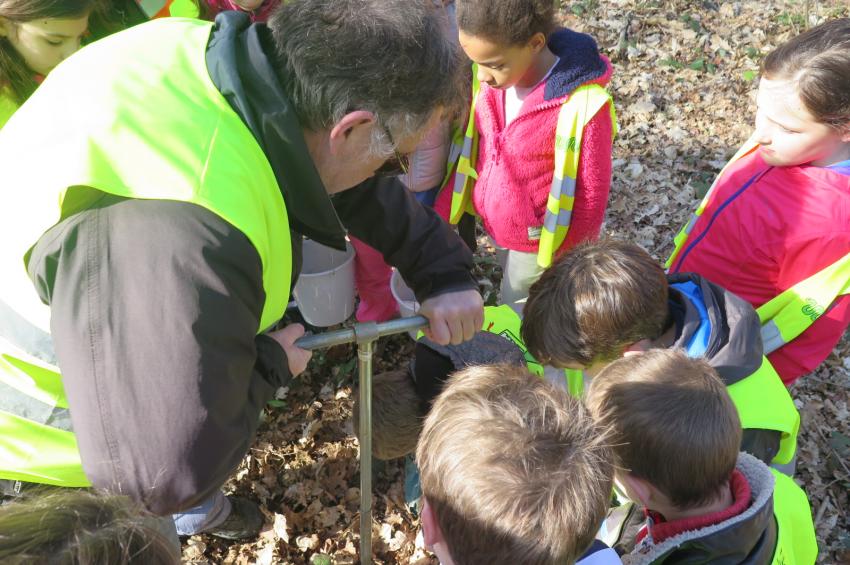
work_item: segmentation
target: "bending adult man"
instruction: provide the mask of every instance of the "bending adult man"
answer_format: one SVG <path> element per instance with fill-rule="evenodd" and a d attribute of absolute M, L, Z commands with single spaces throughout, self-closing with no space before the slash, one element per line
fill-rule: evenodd
<path fill-rule="evenodd" d="M 6 180 L 0 199 L 0 455 L 1 479 L 69 486 L 92 484 L 131 495 L 157 514 L 169 514 L 204 503 L 183 534 L 217 527 L 230 513 L 231 502 L 215 493 L 247 451 L 257 427 L 258 413 L 277 388 L 303 370 L 310 355 L 292 344 L 304 331 L 297 325 L 262 334 L 282 316 L 299 269 L 302 235 L 334 247 L 343 247 L 345 230 L 381 250 L 415 288 L 435 341 L 459 343 L 481 327 L 481 301 L 469 272 L 472 256 L 434 213 L 419 206 L 393 178 L 368 178 L 393 169 L 430 125 L 461 96 L 457 47 L 444 37 L 441 16 L 428 3 L 405 0 L 297 0 L 283 6 L 268 25 L 250 25 L 246 15 L 225 14 L 213 24 L 172 18 L 145 24 L 94 44 L 63 64 L 1 131 L 0 166 Z M 230 536 L 251 535 L 247 525 L 227 525 Z"/>

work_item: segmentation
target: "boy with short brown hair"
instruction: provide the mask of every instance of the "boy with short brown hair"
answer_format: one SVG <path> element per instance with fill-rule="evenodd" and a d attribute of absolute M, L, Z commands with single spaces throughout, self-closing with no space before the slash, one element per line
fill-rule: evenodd
<path fill-rule="evenodd" d="M 752 306 L 719 286 L 695 274 L 685 273 L 666 275 L 660 265 L 645 251 L 635 244 L 609 239 L 580 245 L 564 254 L 532 287 L 523 312 L 522 338 L 530 353 L 541 363 L 560 368 L 580 369 L 591 377 L 613 361 L 629 353 L 658 348 L 681 348 L 692 357 L 702 357 L 719 373 L 739 411 L 744 430 L 742 448 L 767 463 L 787 463 L 793 459 L 799 425 L 799 415 L 788 392 L 763 355 L 759 319 Z"/>
<path fill-rule="evenodd" d="M 811 514 L 805 494 L 790 480 L 746 453 L 737 453 L 742 431 L 736 409 L 721 379 L 705 360 L 691 358 L 679 350 L 655 349 L 644 353 L 630 355 L 611 364 L 593 379 L 586 403 L 600 424 L 611 430 L 618 483 L 632 500 L 644 507 L 645 521 L 635 536 L 626 525 L 641 517 L 618 510 L 610 516 L 605 528 L 614 534 L 607 540 L 627 554 L 622 560 L 628 564 L 681 563 L 813 564 L 817 553 Z"/>
<path fill-rule="evenodd" d="M 578 400 L 519 367 L 507 365 L 470 367 L 454 374 L 430 410 L 417 449 L 423 494 L 422 525 L 426 544 L 437 554 L 443 565 L 516 565 L 564 565 L 572 563 L 620 563 L 614 552 L 593 539 L 604 517 L 612 489 L 612 455 L 605 435 Z"/>

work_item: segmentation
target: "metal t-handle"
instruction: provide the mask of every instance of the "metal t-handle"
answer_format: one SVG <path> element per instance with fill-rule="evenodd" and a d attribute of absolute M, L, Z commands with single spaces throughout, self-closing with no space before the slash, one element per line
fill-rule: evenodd
<path fill-rule="evenodd" d="M 362 565 L 370 564 L 372 553 L 372 467 L 371 463 L 372 441 L 372 359 L 374 342 L 381 337 L 421 329 L 428 326 L 428 320 L 423 316 L 414 316 L 381 323 L 369 322 L 355 324 L 352 328 L 303 337 L 296 340 L 295 345 L 303 349 L 313 350 L 341 344 L 356 342 L 358 347 L 359 388 L 360 406 L 360 482 L 361 486 L 360 521 L 360 561 Z"/>

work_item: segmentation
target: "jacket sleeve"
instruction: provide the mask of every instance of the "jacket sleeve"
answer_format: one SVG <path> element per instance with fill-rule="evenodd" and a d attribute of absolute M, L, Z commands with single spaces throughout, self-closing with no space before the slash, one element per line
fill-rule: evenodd
<path fill-rule="evenodd" d="M 586 240 L 598 239 L 607 206 L 611 184 L 612 166 L 613 125 L 607 104 L 592 118 L 585 128 L 582 138 L 576 188 L 576 193 L 570 229 L 564 242 L 561 247 L 561 251 L 569 249 Z"/>
<path fill-rule="evenodd" d="M 850 323 L 850 296 L 840 296 L 833 303 L 829 309 L 804 332 L 791 342 L 770 354 L 768 358 L 786 385 L 790 384 L 798 378 L 811 372 L 825 360 L 835 347 Z M 850 233 L 842 230 L 834 230 L 818 238 L 783 243 L 781 253 L 777 252 L 776 256 L 780 258 L 780 266 L 776 281 L 777 287 L 782 289 L 789 288 L 807 276 L 818 272 L 830 264 L 848 253 L 848 244 Z"/>
<path fill-rule="evenodd" d="M 396 266 L 421 302 L 430 297 L 458 290 L 477 289 L 477 284 L 470 274 L 473 264 L 471 252 L 457 235 L 432 209 L 423 207 L 397 178 L 374 177 L 354 188 L 334 196 L 334 205 L 343 223 L 354 236 L 380 251 L 388 264 Z"/>
<path fill-rule="evenodd" d="M 197 505 L 222 485 L 246 454 L 258 426 L 260 411 L 289 374 L 283 349 L 270 337 L 255 335 L 264 301 L 261 263 L 255 250 L 243 234 L 207 210 L 191 204 L 160 201 L 122 200 L 105 196 L 96 207 L 72 216 L 45 234 L 37 244 L 29 265 L 30 275 L 52 312 L 51 331 L 86 475 L 95 486 L 130 495 L 156 514 L 165 515 Z"/>

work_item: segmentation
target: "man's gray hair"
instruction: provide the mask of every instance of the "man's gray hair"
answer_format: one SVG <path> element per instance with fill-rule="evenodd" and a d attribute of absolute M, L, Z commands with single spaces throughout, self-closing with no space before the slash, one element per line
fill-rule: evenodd
<path fill-rule="evenodd" d="M 268 25 L 273 35 L 281 80 L 303 127 L 312 130 L 330 127 L 352 110 L 371 111 L 396 141 L 419 131 L 439 106 L 455 113 L 464 103 L 466 96 L 463 77 L 466 65 L 456 41 L 449 36 L 445 11 L 428 0 L 294 0 L 283 5 L 271 18 Z M 393 149 L 383 127 L 374 127 L 372 150 L 384 156 Z"/>

